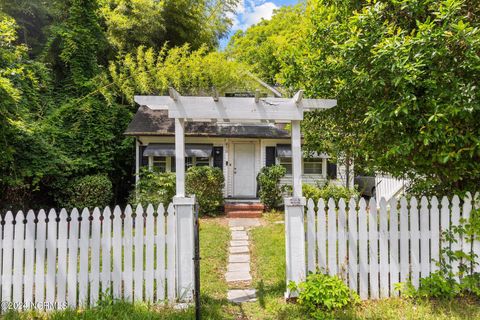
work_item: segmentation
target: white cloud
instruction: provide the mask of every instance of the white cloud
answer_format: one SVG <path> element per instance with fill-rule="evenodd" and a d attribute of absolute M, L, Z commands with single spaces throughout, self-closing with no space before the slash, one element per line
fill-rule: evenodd
<path fill-rule="evenodd" d="M 236 15 L 233 19 L 234 23 L 232 29 L 234 31 L 239 29 L 246 30 L 250 26 L 259 22 L 263 19 L 271 19 L 274 10 L 278 9 L 278 7 L 275 3 L 267 1 L 261 0 L 245 0 L 240 2 L 237 8 Z"/>
<path fill-rule="evenodd" d="M 274 9 L 278 9 L 278 6 L 276 5 L 272 2 L 266 2 L 257 6 L 254 6 L 252 11 L 246 12 L 243 15 L 244 25 L 249 26 L 253 24 L 255 24 L 259 22 L 263 19 L 269 19 L 272 17 Z"/>

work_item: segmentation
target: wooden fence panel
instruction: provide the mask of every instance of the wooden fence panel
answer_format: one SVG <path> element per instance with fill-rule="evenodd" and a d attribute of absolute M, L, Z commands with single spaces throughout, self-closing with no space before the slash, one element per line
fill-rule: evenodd
<path fill-rule="evenodd" d="M 146 226 L 145 253 L 146 256 L 145 261 L 145 301 L 152 302 L 154 298 L 154 242 L 154 208 L 150 203 L 147 208 L 147 216 L 145 222 Z"/>
<path fill-rule="evenodd" d="M 57 255 L 57 235 L 58 227 L 56 219 L 57 219 L 57 214 L 55 210 L 51 209 L 48 216 L 47 233 L 47 267 L 46 290 L 46 297 L 47 307 L 51 305 L 55 302 L 56 274 L 57 265 L 56 261 Z"/>
<path fill-rule="evenodd" d="M 144 252 L 143 247 L 143 242 L 144 236 L 143 232 L 144 220 L 143 215 L 144 211 L 142 206 L 143 205 L 139 204 L 136 209 L 136 213 L 134 221 L 135 223 L 134 249 L 134 301 L 142 301 L 143 299 L 143 255 Z"/>
<path fill-rule="evenodd" d="M 68 246 L 69 248 L 68 264 L 67 287 L 67 298 L 68 306 L 72 308 L 76 307 L 77 303 L 77 284 L 78 262 L 78 251 L 79 229 L 79 214 L 76 208 L 72 210 L 70 217 Z"/>
<path fill-rule="evenodd" d="M 100 274 L 101 248 L 101 228 L 102 224 L 101 217 L 101 212 L 99 208 L 95 208 L 92 213 L 91 234 L 91 244 L 92 248 L 91 265 L 90 288 L 90 304 L 95 306 L 100 297 Z M 91 224 L 89 222 L 85 227 L 83 219 L 88 219 L 88 216 L 82 219 L 82 231 L 84 227 L 85 231 L 89 230 L 86 226 Z M 88 239 L 88 235 L 88 234 L 84 236 Z"/>
<path fill-rule="evenodd" d="M 318 268 L 323 272 L 327 271 L 327 249 L 326 251 L 327 243 L 326 239 L 327 235 L 326 222 L 326 218 L 325 203 L 323 199 L 318 200 L 317 226 L 317 242 L 318 252 L 317 250 L 318 258 Z"/>
<path fill-rule="evenodd" d="M 66 210 L 62 209 L 59 214 L 58 233 L 58 243 L 57 272 L 57 295 L 56 302 L 58 303 L 58 307 L 66 307 L 66 295 L 67 273 L 67 266 L 68 262 L 67 258 L 68 248 L 68 220 L 67 222 L 68 215 Z"/>
<path fill-rule="evenodd" d="M 389 231 L 390 251 L 390 263 L 389 267 L 390 273 L 390 292 L 391 296 L 396 296 L 397 292 L 394 290 L 395 284 L 399 282 L 399 273 L 400 269 L 399 260 L 399 241 L 398 222 L 398 218 L 397 203 L 396 199 L 390 199 L 390 227 Z"/>
<path fill-rule="evenodd" d="M 359 203 L 358 220 L 358 232 L 359 244 L 358 248 L 359 254 L 359 293 L 361 299 L 368 299 L 368 277 L 369 271 L 368 262 L 368 239 L 367 218 L 366 203 L 364 199 L 362 198 Z"/>
<path fill-rule="evenodd" d="M 307 250 L 307 271 L 312 272 L 316 271 L 316 264 L 315 262 L 316 258 L 316 254 L 315 247 L 316 249 L 315 236 L 316 229 L 315 216 L 315 209 L 313 200 L 309 199 L 307 203 L 307 245 L 308 243 Z"/>
<path fill-rule="evenodd" d="M 19 211 L 15 218 L 14 233 L 13 260 L 14 264 L 13 269 L 13 275 L 12 279 L 13 287 L 13 297 L 12 301 L 16 304 L 22 303 L 23 285 L 23 268 L 24 248 L 25 226 L 23 222 L 24 218 L 24 215 L 22 211 Z"/>
<path fill-rule="evenodd" d="M 389 248 L 388 235 L 388 226 L 387 203 L 383 197 L 380 202 L 380 211 L 378 215 L 380 220 L 379 225 L 379 235 L 380 239 L 379 246 L 379 278 L 380 294 L 380 298 L 385 298 L 389 296 L 389 271 L 388 267 L 389 259 L 388 252 Z"/>
<path fill-rule="evenodd" d="M 163 204 L 159 204 L 157 211 L 157 218 L 156 223 L 157 234 L 155 238 L 157 263 L 156 266 L 156 299 L 162 301 L 165 299 L 166 277 L 165 269 L 166 269 L 165 253 L 166 251 L 165 214 L 165 210 Z"/>
<path fill-rule="evenodd" d="M 431 243 L 430 241 L 431 249 L 431 272 L 436 272 L 439 268 L 438 264 L 440 260 L 440 232 L 441 228 L 440 223 L 440 216 L 439 205 L 437 197 L 433 196 L 430 202 L 431 207 L 430 211 L 430 215 Z"/>
<path fill-rule="evenodd" d="M 363 198 L 357 203 L 354 199 L 350 199 L 347 210 L 344 199 L 340 199 L 336 208 L 333 199 L 328 199 L 328 209 L 325 211 L 325 199 L 319 199 L 315 222 L 312 203 L 308 200 L 307 215 L 307 224 L 316 224 L 316 232 L 307 233 L 306 239 L 309 256 L 316 250 L 318 256 L 317 260 L 320 271 L 341 277 L 353 290 L 357 291 L 362 299 L 374 299 L 396 296 L 400 293 L 395 288 L 397 283 L 411 281 L 414 286 L 418 286 L 421 278 L 426 277 L 438 269 L 437 263 L 442 259 L 440 248 L 444 247 L 480 255 L 479 241 L 463 236 L 451 243 L 441 234 L 471 217 L 473 206 L 480 206 L 478 199 L 468 194 L 463 201 L 460 209 L 460 199 L 455 196 L 450 203 L 446 197 L 442 198 L 440 207 L 437 196 L 430 199 L 422 197 L 419 204 L 414 196 L 409 201 L 403 196 L 399 202 L 394 198 L 387 202 L 383 197 L 377 204 L 374 199 L 369 199 L 368 208 Z M 311 270 L 313 262 L 309 260 L 305 270 Z M 472 263 L 470 273 L 478 269 L 478 265 Z M 457 269 L 461 261 L 455 263 Z"/>
<path fill-rule="evenodd" d="M 123 238 L 124 248 L 124 300 L 132 302 L 133 300 L 133 243 L 132 239 L 133 235 L 133 220 L 132 216 L 133 212 L 131 205 L 127 205 L 125 209 L 124 228 L 124 234 Z"/>
<path fill-rule="evenodd" d="M 358 287 L 358 258 L 357 260 L 358 252 L 358 238 L 357 219 L 358 217 L 356 209 L 356 202 L 352 197 L 349 202 L 348 225 L 348 241 L 349 269 L 349 285 L 351 289 L 357 291 Z"/>
<path fill-rule="evenodd" d="M 33 302 L 34 277 L 35 257 L 35 222 L 35 218 L 33 210 L 29 210 L 26 217 L 25 240 L 25 257 L 24 280 L 24 301 L 29 302 Z"/>
<path fill-rule="evenodd" d="M 338 273 L 337 264 L 337 220 L 335 202 L 331 197 L 328 202 L 327 232 L 328 252 L 327 254 L 328 258 L 328 272 L 330 275 L 334 275 Z"/>
<path fill-rule="evenodd" d="M 430 220 L 429 204 L 427 199 L 424 195 L 421 199 L 420 220 L 420 272 L 422 278 L 430 276 L 430 266 L 431 262 L 430 257 L 430 236 L 431 238 L 429 222 Z"/>
<path fill-rule="evenodd" d="M 80 214 L 76 207 L 69 212 L 62 208 L 58 214 L 53 208 L 46 216 L 45 210 L 39 210 L 36 220 L 34 211 L 30 210 L 25 215 L 21 210 L 15 214 L 9 211 L 4 215 L 0 227 L 0 298 L 8 303 L 1 304 L 5 310 L 10 302 L 15 306 L 22 306 L 40 309 L 83 308 L 96 306 L 104 294 L 112 294 L 112 298 L 151 303 L 168 300 L 173 303 L 177 297 L 177 225 L 174 205 L 169 204 L 167 218 L 163 204 L 155 208 L 149 204 L 145 210 L 138 204 L 134 212 L 129 204 L 124 211 L 117 205 L 112 212 L 108 206 L 102 211 L 96 207 L 92 213 L 85 207 Z M 316 235 L 314 231 L 312 240 L 315 245 Z"/>
<path fill-rule="evenodd" d="M 45 293 L 45 272 L 46 240 L 46 214 L 43 209 L 39 211 L 37 218 L 38 219 L 37 228 L 37 232 L 35 244 L 35 297 L 34 301 L 37 303 L 40 303 L 44 301 Z"/>
<path fill-rule="evenodd" d="M 5 224 L 4 225 L 3 251 L 2 270 L 2 301 L 11 301 L 12 280 L 12 267 L 13 251 L 14 231 L 14 227 L 13 223 L 14 219 L 12 211 L 8 211 L 4 219 Z M 6 305 L 2 304 L 2 307 L 6 307 Z"/>
<path fill-rule="evenodd" d="M 344 199 L 340 199 L 338 205 L 338 260 L 339 272 L 341 276 L 345 280 L 347 280 L 348 259 L 347 250 L 347 222 L 346 205 Z"/>

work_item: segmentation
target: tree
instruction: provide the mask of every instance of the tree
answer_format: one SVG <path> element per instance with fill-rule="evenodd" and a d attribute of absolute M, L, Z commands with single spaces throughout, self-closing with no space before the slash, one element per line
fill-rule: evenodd
<path fill-rule="evenodd" d="M 56 75 L 56 83 L 65 91 L 81 95 L 89 93 L 94 85 L 91 80 L 100 73 L 99 62 L 99 57 L 106 44 L 105 37 L 100 25 L 100 19 L 97 13 L 98 7 L 97 0 L 70 0 L 67 5 L 66 10 L 67 14 L 65 18 L 56 22 L 51 28 L 45 51 L 45 61 L 51 65 Z"/>
<path fill-rule="evenodd" d="M 372 168 L 399 177 L 412 178 L 414 192 L 451 194 L 456 192 L 475 191 L 480 182 L 480 96 L 476 83 L 479 78 L 480 24 L 476 16 L 480 10 L 474 1 L 446 0 L 433 2 L 428 0 L 376 1 L 363 3 L 358 11 L 358 1 L 348 7 L 338 6 L 336 1 L 319 1 L 312 2 L 307 11 L 307 24 L 304 46 L 299 50 L 295 50 L 298 72 L 286 76 L 287 85 L 306 88 L 309 96 L 337 97 L 339 107 L 323 114 L 325 121 L 318 114 L 307 121 L 306 142 L 343 146 L 347 150 L 358 149 Z"/>
<path fill-rule="evenodd" d="M 165 41 L 166 33 L 166 29 L 164 21 L 164 1 L 146 0 L 100 0 L 100 14 L 105 21 L 107 37 L 109 42 L 115 49 L 125 53 L 132 52 L 139 46 L 143 45 L 156 48 L 160 48 Z"/>
<path fill-rule="evenodd" d="M 10 17 L 0 14 L 0 143 L 2 151 L 0 155 L 0 204 L 10 203 L 21 204 L 29 193 L 38 186 L 39 181 L 45 176 L 54 172 L 58 169 L 58 159 L 54 158 L 55 150 L 45 139 L 42 123 L 42 118 L 47 109 L 49 98 L 49 84 L 50 80 L 48 72 L 43 64 L 32 61 L 28 58 L 26 45 L 15 44 L 17 40 L 16 25 L 15 21 Z"/>
<path fill-rule="evenodd" d="M 281 70 L 287 67 L 291 62 L 287 53 L 291 48 L 295 48 L 301 40 L 299 36 L 301 33 L 303 16 L 305 12 L 305 4 L 301 4 L 294 6 L 284 6 L 274 12 L 274 14 L 270 20 L 263 20 L 257 24 L 250 27 L 245 31 L 240 30 L 235 33 L 228 44 L 227 51 L 229 55 L 251 67 L 254 73 L 258 75 L 261 79 L 272 85 L 283 82 Z"/>
<path fill-rule="evenodd" d="M 259 88 L 259 84 L 247 76 L 248 68 L 241 63 L 227 59 L 224 53 L 216 52 L 209 52 L 205 46 L 192 52 L 187 44 L 181 47 L 169 49 L 165 47 L 158 51 L 140 46 L 135 54 L 127 54 L 124 59 L 110 65 L 110 74 L 118 90 L 126 97 L 128 101 L 133 101 L 134 94 L 166 94 L 169 86 L 173 86 L 181 93 L 187 95 L 212 95 L 214 87 L 221 94 L 228 90 L 249 90 Z"/>

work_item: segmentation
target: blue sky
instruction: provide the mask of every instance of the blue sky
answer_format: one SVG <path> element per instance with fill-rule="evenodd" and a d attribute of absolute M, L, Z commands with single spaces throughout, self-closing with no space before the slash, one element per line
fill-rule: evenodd
<path fill-rule="evenodd" d="M 262 19 L 269 19 L 272 15 L 273 11 L 278 8 L 285 5 L 290 5 L 298 3 L 298 0 L 242 0 L 237 7 L 236 14 L 232 16 L 234 23 L 231 31 L 230 36 L 234 34 L 238 30 L 246 30 L 250 26 L 257 23 Z M 224 48 L 228 42 L 229 38 L 228 36 L 226 39 L 222 39 L 221 44 L 221 48 Z"/>

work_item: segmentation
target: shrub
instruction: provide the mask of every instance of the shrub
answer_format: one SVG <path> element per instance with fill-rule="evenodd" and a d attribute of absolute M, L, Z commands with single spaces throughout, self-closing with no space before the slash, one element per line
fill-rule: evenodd
<path fill-rule="evenodd" d="M 353 291 L 337 276 L 332 276 L 320 273 L 310 273 L 307 277 L 305 282 L 300 283 L 297 287 L 293 282 L 288 286 L 292 290 L 298 291 L 298 303 L 302 306 L 306 308 L 311 315 L 317 315 L 319 310 L 324 311 L 330 311 L 348 306 L 349 304 L 356 303 L 359 299 L 358 295 Z"/>
<path fill-rule="evenodd" d="M 74 208 L 72 207 L 83 208 L 104 207 L 108 205 L 112 199 L 113 195 L 111 182 L 107 176 L 103 174 L 99 174 L 95 175 L 90 175 L 74 179 L 67 185 L 67 190 L 65 191 L 65 195 L 60 201 L 60 205 L 66 208 Z"/>
<path fill-rule="evenodd" d="M 345 187 L 332 184 L 329 184 L 324 187 L 319 189 L 319 198 L 324 198 L 327 202 L 329 198 L 333 198 L 337 204 L 341 197 L 347 201 L 352 197 L 357 198 L 358 198 L 360 194 L 359 193 L 356 189 L 352 188 L 349 189 Z"/>
<path fill-rule="evenodd" d="M 307 198 L 307 199 L 311 199 L 316 203 L 317 203 L 320 197 L 320 190 L 318 187 L 308 184 L 303 184 L 302 187 L 303 196 Z"/>
<path fill-rule="evenodd" d="M 280 179 L 285 176 L 286 170 L 283 166 L 277 165 L 273 165 L 275 166 L 263 167 L 258 176 L 258 183 L 260 188 L 259 193 L 260 198 L 263 204 L 269 209 L 273 209 L 279 206 L 281 202 L 282 198 L 282 192 L 285 190 L 284 187 L 280 186 Z"/>
<path fill-rule="evenodd" d="M 223 205 L 224 199 L 223 191 L 224 185 L 224 176 L 221 169 L 204 166 L 198 167 L 191 167 L 187 170 L 186 177 L 186 194 L 195 194 L 199 205 L 199 214 L 206 215 L 215 216 Z"/>
<path fill-rule="evenodd" d="M 142 206 L 146 206 L 149 204 L 157 205 L 163 203 L 165 207 L 171 202 L 176 192 L 176 180 L 174 173 L 166 172 L 160 172 L 156 170 L 151 171 L 145 168 L 140 171 L 139 180 L 134 191 L 132 191 L 129 202 L 133 204 L 142 204 Z"/>

